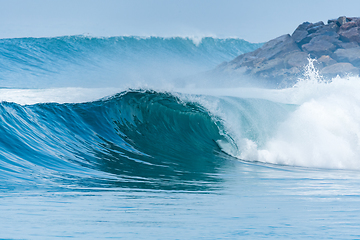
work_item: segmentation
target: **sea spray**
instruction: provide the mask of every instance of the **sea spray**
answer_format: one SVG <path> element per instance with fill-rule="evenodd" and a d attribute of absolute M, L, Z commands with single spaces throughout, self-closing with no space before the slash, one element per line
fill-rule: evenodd
<path fill-rule="evenodd" d="M 288 94 L 289 103 L 298 105 L 295 110 L 289 113 L 284 121 L 279 121 L 274 133 L 261 147 L 258 140 L 253 140 L 246 138 L 247 146 L 244 151 L 239 152 L 237 157 L 247 160 L 253 160 L 270 163 L 323 168 L 356 169 L 360 169 L 360 95 L 358 94 L 360 90 L 360 78 L 357 76 L 341 78 L 337 77 L 328 81 L 321 76 L 314 67 L 312 60 L 306 68 L 306 74 L 304 79 L 300 79 L 298 83 L 292 88 L 281 90 L 283 94 Z"/>

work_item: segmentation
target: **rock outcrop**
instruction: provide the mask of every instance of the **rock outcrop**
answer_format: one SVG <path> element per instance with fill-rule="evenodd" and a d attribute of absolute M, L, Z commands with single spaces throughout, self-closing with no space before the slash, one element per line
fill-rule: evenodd
<path fill-rule="evenodd" d="M 243 54 L 231 61 L 222 64 L 217 67 L 215 71 L 229 74 L 233 76 L 238 75 L 245 75 L 254 78 L 277 81 L 278 83 L 293 82 L 302 74 L 304 67 L 308 62 L 308 57 L 318 59 L 315 63 L 321 74 L 327 77 L 341 76 L 347 74 L 358 75 L 360 68 L 360 18 L 356 17 L 339 17 L 338 19 L 330 20 L 325 25 L 322 21 L 315 23 L 305 22 L 298 26 L 292 35 L 287 34 L 274 39 L 266 43 L 260 48 L 252 52 Z"/>

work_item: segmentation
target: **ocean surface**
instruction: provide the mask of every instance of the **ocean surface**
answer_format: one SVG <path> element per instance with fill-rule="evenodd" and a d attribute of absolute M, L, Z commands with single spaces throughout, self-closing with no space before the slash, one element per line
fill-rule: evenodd
<path fill-rule="evenodd" d="M 304 74 L 295 85 L 284 88 L 266 88 L 218 77 L 207 78 L 205 73 L 243 53 L 255 50 L 262 45 L 234 38 L 138 37 L 129 36 L 102 38 L 83 36 L 66 36 L 50 38 L 34 38 L 0 39 L 0 239 L 303 239 L 360 239 L 360 78 L 352 75 L 344 78 L 325 79 L 319 75 L 311 59 L 304 69 Z"/>

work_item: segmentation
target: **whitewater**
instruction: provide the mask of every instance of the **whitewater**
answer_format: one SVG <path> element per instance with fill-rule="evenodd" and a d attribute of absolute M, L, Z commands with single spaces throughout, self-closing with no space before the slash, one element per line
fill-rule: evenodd
<path fill-rule="evenodd" d="M 223 39 L 208 37 L 197 39 L 186 37 L 137 37 L 129 36 L 102 38 L 85 36 L 63 36 L 65 37 L 0 39 L 0 195 L 1 203 L 0 238 L 11 239 L 47 239 L 71 237 L 81 239 L 127 238 L 146 239 L 243 239 L 289 239 L 355 239 L 360 237 L 357 226 L 359 222 L 360 116 L 360 80 L 358 76 L 328 79 L 323 78 L 314 66 L 312 58 L 296 84 L 285 88 L 267 87 L 260 83 L 214 77 L 209 78 L 206 73 L 225 61 L 229 61 L 243 53 L 255 50 L 262 45 L 234 38 Z"/>

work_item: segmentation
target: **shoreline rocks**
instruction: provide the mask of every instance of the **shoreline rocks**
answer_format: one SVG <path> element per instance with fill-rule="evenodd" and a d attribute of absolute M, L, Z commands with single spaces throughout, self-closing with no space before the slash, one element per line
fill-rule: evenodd
<path fill-rule="evenodd" d="M 239 56 L 232 61 L 223 63 L 216 68 L 214 72 L 223 73 L 233 77 L 246 75 L 249 78 L 269 80 L 281 85 L 288 84 L 296 81 L 302 74 L 304 67 L 308 62 L 308 57 L 317 59 L 316 63 L 316 67 L 324 77 L 334 77 L 338 75 L 343 76 L 347 74 L 356 75 L 360 73 L 360 17 L 348 17 L 342 16 L 337 19 L 329 20 L 326 25 L 322 21 L 315 23 L 305 22 L 299 25 L 292 34 L 286 34 L 267 42 L 260 48 L 252 52 L 246 53 Z"/>

